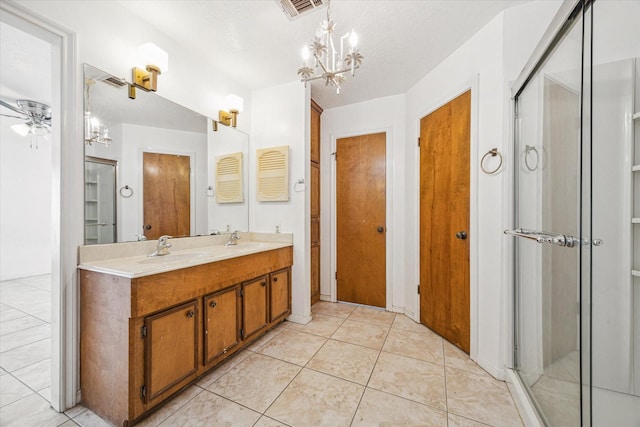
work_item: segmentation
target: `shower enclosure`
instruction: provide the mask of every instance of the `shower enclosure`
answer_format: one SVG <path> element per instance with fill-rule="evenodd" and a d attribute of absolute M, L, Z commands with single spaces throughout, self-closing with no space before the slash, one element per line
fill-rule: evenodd
<path fill-rule="evenodd" d="M 514 229 L 504 232 L 515 237 L 515 306 L 514 368 L 542 422 L 550 426 L 640 426 L 640 59 L 640 1 L 587 1 L 566 2 L 560 10 L 555 32 L 526 75 L 514 87 L 515 183 Z"/>

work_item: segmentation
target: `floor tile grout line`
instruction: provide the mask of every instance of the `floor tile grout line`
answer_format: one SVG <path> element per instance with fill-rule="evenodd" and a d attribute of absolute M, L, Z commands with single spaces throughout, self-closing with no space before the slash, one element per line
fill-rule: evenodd
<path fill-rule="evenodd" d="M 45 323 L 42 324 L 33 326 L 23 329 L 19 329 L 21 330 L 5 333 L 4 335 L 0 335 L 0 339 L 4 340 L 6 337 L 15 333 L 19 333 L 42 326 L 47 325 L 51 326 L 49 325 L 51 324 Z M 9 350 L 4 350 L 7 351 Z"/>
<path fill-rule="evenodd" d="M 176 413 L 194 399 L 198 396 L 204 391 L 211 391 L 194 383 L 193 386 L 201 389 L 201 391 L 194 396 L 189 399 L 183 404 L 177 408 L 171 413 L 154 425 L 157 426 L 156 427 L 160 425 Z M 166 404 L 175 399 L 180 395 L 188 390 L 185 388 L 166 401 Z M 162 410 L 162 406 L 145 418 L 146 419 L 151 417 L 154 413 L 158 413 Z"/>
<path fill-rule="evenodd" d="M 23 396 L 16 400 L 8 404 L 2 406 L 3 409 L 7 406 L 8 406 L 33 395 L 34 394 L 38 395 L 40 397 L 49 403 L 50 403 L 50 401 L 41 395 L 35 390 L 30 386 L 19 378 L 10 373 L 6 374 L 9 375 L 26 387 L 33 393 L 31 393 L 25 396 Z"/>
<path fill-rule="evenodd" d="M 0 352 L 0 356 L 6 353 L 16 350 L 21 349 L 26 346 L 41 342 L 42 341 L 49 340 L 52 338 L 50 337 L 47 337 L 34 341 L 30 343 L 23 344 L 23 345 Z M 3 367 L 3 369 L 7 370 L 7 369 L 0 365 L 0 367 Z M 51 356 L 50 355 L 46 358 L 50 358 Z M 38 361 L 39 362 L 45 359 L 42 359 Z M 38 363 L 37 362 L 33 362 L 36 363 Z M 22 368 L 17 368 L 20 369 Z"/>

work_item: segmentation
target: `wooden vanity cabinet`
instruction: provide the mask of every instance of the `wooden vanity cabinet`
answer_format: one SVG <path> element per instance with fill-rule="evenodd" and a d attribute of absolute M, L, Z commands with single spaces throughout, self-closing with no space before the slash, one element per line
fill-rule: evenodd
<path fill-rule="evenodd" d="M 205 296 L 203 301 L 204 319 L 204 363 L 208 364 L 228 352 L 240 343 L 241 313 L 241 309 L 240 286 L 237 285 L 230 288 Z"/>
<path fill-rule="evenodd" d="M 80 365 L 81 403 L 103 418 L 118 426 L 129 426 L 146 416 L 151 410 L 282 321 L 291 311 L 290 268 L 293 263 L 292 246 L 137 278 L 130 278 L 80 269 Z"/>
<path fill-rule="evenodd" d="M 268 277 L 267 275 L 242 283 L 243 316 L 242 338 L 246 340 L 266 327 L 269 321 L 267 307 L 267 300 L 268 294 L 267 289 Z"/>
<path fill-rule="evenodd" d="M 141 390 L 141 396 L 146 403 L 153 401 L 177 384 L 191 377 L 195 378 L 198 368 L 198 343 L 199 321 L 197 301 L 194 300 L 150 316 L 146 317 L 142 333 L 145 339 L 145 384 Z"/>
<path fill-rule="evenodd" d="M 291 300 L 290 275 L 290 269 L 285 269 L 269 274 L 269 322 L 276 322 L 287 316 L 291 311 Z"/>

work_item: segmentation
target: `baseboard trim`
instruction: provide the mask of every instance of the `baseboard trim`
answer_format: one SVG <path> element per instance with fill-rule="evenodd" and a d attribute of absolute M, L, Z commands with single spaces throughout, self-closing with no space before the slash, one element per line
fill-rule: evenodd
<path fill-rule="evenodd" d="M 475 361 L 480 367 L 486 371 L 495 378 L 501 381 L 505 381 L 505 370 L 497 367 L 485 359 L 481 357 L 477 357 Z"/>
<path fill-rule="evenodd" d="M 303 324 L 303 325 L 308 323 L 312 320 L 312 316 L 307 316 L 291 315 L 286 318 L 286 320 L 294 323 Z"/>
<path fill-rule="evenodd" d="M 526 427 L 544 427 L 544 423 L 540 419 L 537 412 L 526 391 L 523 384 L 521 383 L 520 379 L 512 369 L 506 369 L 506 382 L 523 422 Z"/>

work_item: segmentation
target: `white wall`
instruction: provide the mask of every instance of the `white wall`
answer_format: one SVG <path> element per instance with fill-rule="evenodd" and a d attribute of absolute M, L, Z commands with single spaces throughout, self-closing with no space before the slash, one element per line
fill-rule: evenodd
<path fill-rule="evenodd" d="M 35 275 L 50 273 L 52 268 L 52 255 L 51 240 L 52 236 L 51 143 L 42 137 L 38 137 L 38 149 L 28 147 L 32 138 L 18 136 L 9 126 L 23 122 L 22 120 L 0 117 L 0 198 L 0 281 Z"/>
<path fill-rule="evenodd" d="M 292 314 L 289 319 L 298 322 L 305 323 L 310 320 L 310 195 L 308 189 L 310 177 L 309 164 L 310 128 L 310 100 L 309 91 L 298 80 L 291 83 L 252 92 L 252 113 L 251 148 L 249 163 L 252 167 L 249 172 L 250 190 L 250 230 L 256 232 L 274 232 L 278 225 L 282 232 L 293 233 L 294 261 L 292 272 Z M 286 202 L 256 202 L 256 162 L 255 149 L 282 146 L 289 145 L 289 171 L 290 199 Z M 294 183 L 299 179 L 305 179 L 304 191 L 294 191 Z"/>
<path fill-rule="evenodd" d="M 413 315 L 413 307 L 407 307 L 405 303 L 405 269 L 403 263 L 403 253 L 405 249 L 405 222 L 402 208 L 405 204 L 405 176 L 403 166 L 407 142 L 405 134 L 405 95 L 396 95 L 341 107 L 324 110 L 321 116 L 321 140 L 320 144 L 321 158 L 321 242 L 321 298 L 328 301 L 335 297 L 335 279 L 334 272 L 336 267 L 335 228 L 335 160 L 331 153 L 335 152 L 336 140 L 340 138 L 382 132 L 386 132 L 387 136 L 386 152 L 387 160 L 386 178 L 387 182 L 387 233 L 386 237 L 387 253 L 387 309 Z"/>
<path fill-rule="evenodd" d="M 128 124 L 123 124 L 122 129 L 122 146 L 123 150 L 119 167 L 117 188 L 127 185 L 133 188 L 134 194 L 129 198 L 117 197 L 118 208 L 118 241 L 136 241 L 136 235 L 142 233 L 143 219 L 143 176 L 142 163 L 143 152 L 187 155 L 191 156 L 191 176 L 192 200 L 191 223 L 192 235 L 203 234 L 208 234 L 206 189 L 207 183 L 207 139 L 204 129 L 202 133 L 155 128 Z"/>

